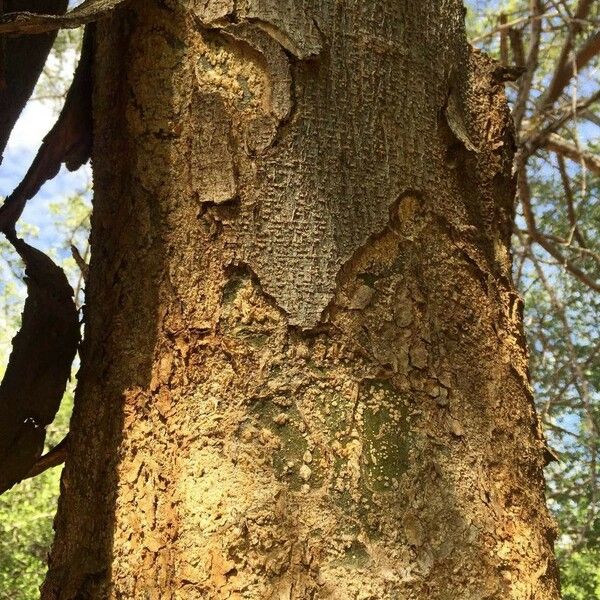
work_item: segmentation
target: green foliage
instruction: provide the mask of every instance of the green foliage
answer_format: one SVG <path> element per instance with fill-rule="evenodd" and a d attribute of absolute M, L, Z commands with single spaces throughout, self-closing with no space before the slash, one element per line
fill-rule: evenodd
<path fill-rule="evenodd" d="M 55 510 L 59 475 L 57 469 L 44 473 L 39 477 L 22 483 L 12 490 L 0 496 L 0 598 L 8 600 L 18 598 L 24 600 L 33 600 L 39 597 L 38 589 L 46 566 L 46 557 L 52 538 L 52 529 L 51 525 Z"/>
<path fill-rule="evenodd" d="M 0 600 L 34 600 L 40 597 L 38 589 L 42 582 L 47 566 L 47 555 L 53 535 L 52 526 L 59 490 L 60 468 L 54 468 L 35 478 L 21 482 L 11 490 L 0 496 Z M 63 438 L 67 430 L 72 406 L 72 392 L 67 393 L 55 422 L 48 430 L 47 449 L 53 446 Z"/>
<path fill-rule="evenodd" d="M 591 600 L 600 598 L 600 550 L 585 550 L 568 554 L 559 553 L 559 560 L 561 565 L 562 595 L 562 600 Z"/>

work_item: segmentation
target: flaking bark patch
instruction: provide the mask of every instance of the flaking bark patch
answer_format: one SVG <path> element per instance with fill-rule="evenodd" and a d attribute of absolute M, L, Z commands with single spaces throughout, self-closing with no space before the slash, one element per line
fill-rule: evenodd
<path fill-rule="evenodd" d="M 251 23 L 265 32 L 283 48 L 297 59 L 303 60 L 317 56 L 322 51 L 322 43 L 321 36 L 314 20 L 311 16 L 311 11 L 299 6 L 295 0 L 212 0 L 202 2 L 203 6 L 198 6 L 197 0 L 194 3 L 194 12 L 204 26 L 220 29 L 228 28 L 229 23 L 244 22 Z"/>
<path fill-rule="evenodd" d="M 227 183 L 227 193 L 213 196 L 239 200 L 240 212 L 223 230 L 228 242 L 230 263 L 246 263 L 258 277 L 265 292 L 272 296 L 288 316 L 290 324 L 309 330 L 318 325 L 336 292 L 336 281 L 345 264 L 392 222 L 405 229 L 417 221 L 418 208 L 405 199 L 400 207 L 397 200 L 414 190 L 413 199 L 436 193 L 445 166 L 435 166 L 424 141 L 440 136 L 440 114 L 451 138 L 460 142 L 462 152 L 491 147 L 489 134 L 474 116 L 479 109 L 467 72 L 472 58 L 466 46 L 449 49 L 458 38 L 439 54 L 434 64 L 422 52 L 422 40 L 411 39 L 402 24 L 412 17 L 410 8 L 394 6 L 387 17 L 395 25 L 383 27 L 368 44 L 361 36 L 341 35 L 341 13 L 317 2 L 307 10 L 316 20 L 326 45 L 316 56 L 294 55 L 255 21 L 253 9 L 242 3 L 231 7 L 226 3 L 206 4 L 196 48 L 200 59 L 196 68 L 200 92 L 207 99 L 198 105 L 208 107 L 218 94 L 225 108 L 217 114 L 209 108 L 195 111 L 200 132 L 209 120 L 213 125 L 211 146 L 223 148 L 221 163 L 209 159 L 215 182 L 222 171 L 228 183 L 235 176 L 235 190 Z M 359 31 L 381 21 L 382 13 L 367 5 L 355 14 L 352 27 Z M 293 18 L 295 10 L 279 8 L 275 13 Z M 423 72 L 418 81 L 404 75 L 413 71 Z M 318 142 L 313 132 L 323 130 Z M 441 212 L 448 212 L 450 207 L 439 206 Z M 271 16 L 274 9 L 262 7 Z M 390 219 L 390 211 L 401 211 Z"/>

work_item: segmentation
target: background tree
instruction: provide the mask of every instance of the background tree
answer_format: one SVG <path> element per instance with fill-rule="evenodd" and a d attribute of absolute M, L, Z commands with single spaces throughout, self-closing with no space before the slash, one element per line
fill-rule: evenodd
<path fill-rule="evenodd" d="M 524 69 L 524 76 L 507 86 L 520 134 L 520 149 L 516 166 L 520 180 L 514 243 L 516 281 L 526 301 L 526 326 L 532 358 L 531 365 L 538 404 L 550 445 L 557 450 L 559 460 L 547 469 L 549 504 L 557 517 L 561 533 L 558 544 L 565 598 L 585 598 L 600 594 L 598 463 L 600 420 L 600 363 L 598 330 L 600 265 L 600 223 L 598 139 L 600 86 L 598 60 L 600 50 L 599 3 L 585 0 L 548 2 L 476 2 L 469 17 L 473 41 L 506 65 Z"/>

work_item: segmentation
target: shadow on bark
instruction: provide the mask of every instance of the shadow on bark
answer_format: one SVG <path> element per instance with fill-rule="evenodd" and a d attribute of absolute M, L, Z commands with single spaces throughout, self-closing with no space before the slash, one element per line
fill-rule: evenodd
<path fill-rule="evenodd" d="M 58 513 L 55 522 L 56 536 L 41 597 L 45 599 L 72 598 L 105 598 L 109 596 L 115 522 L 118 501 L 117 490 L 123 491 L 119 474 L 123 434 L 132 397 L 147 390 L 151 379 L 159 317 L 158 284 L 165 268 L 165 250 L 161 235 L 161 207 L 154 194 L 141 186 L 135 175 L 141 149 L 128 133 L 127 109 L 130 104 L 130 83 L 127 79 L 127 64 L 133 57 L 130 45 L 130 27 L 135 16 L 131 10 L 121 9 L 97 25 L 99 42 L 96 49 L 94 107 L 94 145 L 92 153 L 94 172 L 94 191 L 91 240 L 92 251 L 84 312 L 85 329 L 70 435 L 70 448 L 62 478 Z"/>

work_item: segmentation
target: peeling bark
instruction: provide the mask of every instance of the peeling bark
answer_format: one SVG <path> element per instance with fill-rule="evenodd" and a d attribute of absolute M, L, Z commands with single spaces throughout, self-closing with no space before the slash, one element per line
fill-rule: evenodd
<path fill-rule="evenodd" d="M 529 387 L 520 300 L 511 283 L 510 239 L 514 199 L 512 126 L 496 64 L 467 45 L 460 1 L 282 2 L 131 3 L 122 14 L 99 24 L 95 94 L 95 191 L 85 344 L 50 570 L 41 596 L 46 600 L 79 598 L 418 599 L 558 600 L 557 577 L 552 551 L 553 525 L 544 506 L 544 446 Z"/>
<path fill-rule="evenodd" d="M 231 23 L 247 22 L 264 31 L 282 46 L 285 50 L 298 59 L 303 60 L 313 57 L 318 56 L 322 49 L 321 35 L 314 19 L 306 9 L 302 7 L 294 0 L 244 0 L 237 2 L 230 0 L 210 0 L 200 3 L 196 0 L 188 1 L 192 8 L 193 12 L 204 26 L 227 30 Z"/>
<path fill-rule="evenodd" d="M 64 393 L 79 340 L 79 327 L 78 314 L 72 297 L 73 292 L 62 270 L 53 263 L 46 255 L 18 239 L 13 239 L 12 243 L 26 264 L 26 280 L 28 292 L 20 330 L 15 338 L 5 375 L 0 386 L 0 494 L 27 477 L 42 453 L 46 433 L 45 429 L 54 419 Z"/>
<path fill-rule="evenodd" d="M 59 118 L 44 140 L 31 166 L 21 182 L 0 208 L 0 231 L 10 233 L 21 215 L 27 202 L 35 196 L 45 182 L 56 176 L 63 162 L 71 172 L 76 170 L 88 161 L 90 157 L 92 142 L 92 108 L 91 104 L 92 82 L 92 75 L 91 71 L 94 45 L 94 28 L 89 26 L 84 36 L 81 57 Z"/>
<path fill-rule="evenodd" d="M 55 38 L 55 34 L 51 33 L 27 38 L 8 38 L 4 36 L 0 41 L 0 161 L 12 130 L 16 122 L 32 92 L 42 70 Z M 21 0 L 4 0 L 0 14 L 0 20 L 3 13 L 11 12 L 17 7 L 32 11 L 61 14 L 67 9 L 67 0 L 30 0 L 25 2 Z"/>
<path fill-rule="evenodd" d="M 56 14 L 39 14 L 41 11 L 33 12 L 24 11 L 12 12 L 0 16 L 0 34 L 9 34 L 24 35 L 39 34 L 54 31 L 63 28 L 76 28 L 95 21 L 106 16 L 125 0 L 85 0 L 81 4 L 64 15 Z M 23 8 L 20 4 L 19 8 Z"/>

